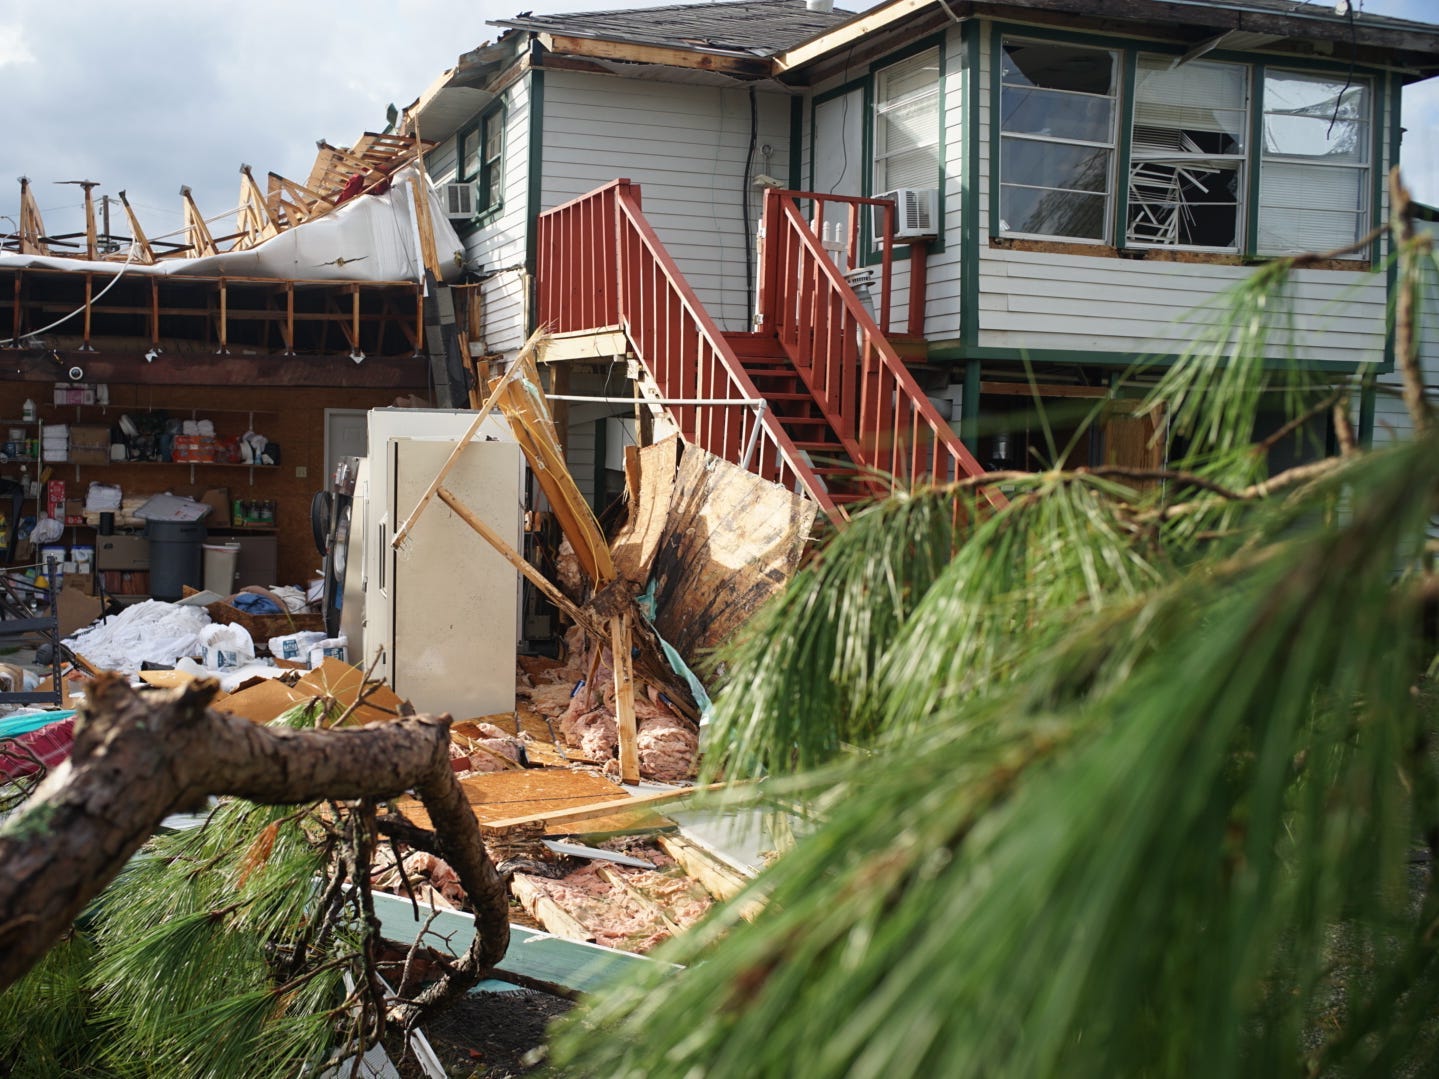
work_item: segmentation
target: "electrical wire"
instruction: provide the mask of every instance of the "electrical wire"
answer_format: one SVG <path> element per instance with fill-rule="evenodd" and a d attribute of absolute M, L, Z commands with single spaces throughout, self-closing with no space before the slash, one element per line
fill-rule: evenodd
<path fill-rule="evenodd" d="M 125 261 L 113 279 L 102 288 L 100 292 L 94 295 L 88 303 L 65 315 L 44 327 L 27 332 L 24 337 L 34 337 L 47 332 L 77 316 L 100 300 L 124 275 L 127 269 L 133 264 L 139 245 L 132 241 Z M 0 346 L 13 344 L 22 339 L 17 337 L 0 340 Z"/>

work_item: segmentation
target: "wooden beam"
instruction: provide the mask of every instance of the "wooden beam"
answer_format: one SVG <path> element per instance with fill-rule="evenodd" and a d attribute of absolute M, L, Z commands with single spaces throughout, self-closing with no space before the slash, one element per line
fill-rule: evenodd
<path fill-rule="evenodd" d="M 769 73 L 769 64 L 764 60 L 718 54 L 695 49 L 684 49 L 555 34 L 543 32 L 536 35 L 542 46 L 549 52 L 571 56 L 578 56 L 706 70 L 761 78 Z"/>
<path fill-rule="evenodd" d="M 141 258 L 137 261 L 147 264 L 152 264 L 157 260 L 154 251 L 132 208 L 128 202 L 125 191 L 121 190 L 117 195 L 126 213 L 133 242 L 139 249 Z"/>
<path fill-rule="evenodd" d="M 411 176 L 410 184 L 414 210 L 421 251 L 419 252 L 423 264 L 436 281 L 443 281 L 443 273 L 440 267 L 434 241 L 433 225 L 430 218 L 427 191 L 420 176 Z"/>
<path fill-rule="evenodd" d="M 639 889 L 624 875 L 609 865 L 603 864 L 596 866 L 597 875 L 612 887 L 624 893 L 651 917 L 657 920 L 673 935 L 678 935 L 681 931 L 681 927 L 669 917 L 663 906 L 655 899 Z"/>
<path fill-rule="evenodd" d="M 483 834 L 501 834 L 511 830 L 538 823 L 546 825 L 581 821 L 590 817 L 609 815 L 633 808 L 651 808 L 657 805 L 690 797 L 697 793 L 724 789 L 726 784 L 715 784 L 705 787 L 687 787 L 623 797 L 566 809 L 555 809 L 481 823 Z"/>
<path fill-rule="evenodd" d="M 390 546 L 397 549 L 401 544 L 439 490 L 445 479 L 458 461 L 465 447 L 478 432 L 483 423 L 495 406 L 511 378 L 522 370 L 520 358 L 538 348 L 544 337 L 544 329 L 537 329 L 526 342 L 517 360 L 493 388 L 485 404 L 478 412 L 467 430 L 415 507 L 395 532 Z"/>
<path fill-rule="evenodd" d="M 481 519 L 445 487 L 439 486 L 436 493 L 440 499 L 528 580 L 534 584 L 565 614 L 597 638 L 603 637 L 603 630 L 593 618 L 575 604 Z"/>
<path fill-rule="evenodd" d="M 657 838 L 661 848 L 675 860 L 687 875 L 700 882 L 718 901 L 729 901 L 751 883 L 750 879 L 732 867 L 722 862 L 704 848 L 683 836 L 663 835 Z M 746 904 L 747 909 L 739 913 L 748 920 L 752 920 L 759 907 L 758 903 Z"/>
<path fill-rule="evenodd" d="M 194 202 L 190 187 L 184 186 L 180 192 L 183 206 L 184 228 L 188 242 L 196 256 L 203 257 L 218 253 L 218 249 L 201 212 Z"/>
<path fill-rule="evenodd" d="M 776 73 L 781 73 L 810 62 L 834 51 L 847 46 L 910 17 L 917 12 L 935 5 L 935 0 L 897 0 L 865 15 L 850 19 L 831 32 L 808 40 L 774 57 L 773 66 Z M 951 3 L 951 7 L 956 8 L 972 6 Z"/>
<path fill-rule="evenodd" d="M 610 618 L 610 634 L 621 779 L 626 784 L 636 784 L 640 781 L 632 660 L 631 614 L 627 609 Z"/>
<path fill-rule="evenodd" d="M 6 354 L 7 378 L 12 381 L 52 383 L 71 365 L 83 366 L 88 381 L 152 385 L 316 387 L 343 388 L 378 388 L 410 391 L 423 390 L 428 384 L 427 369 L 411 357 L 370 357 L 362 364 L 355 364 L 346 356 L 304 358 L 282 357 L 216 356 L 212 349 L 195 350 L 177 349 L 170 345 L 151 363 L 143 359 L 147 344 L 137 343 L 130 351 L 118 352 L 102 349 L 91 352 L 72 350 L 45 351 L 11 350 Z"/>
<path fill-rule="evenodd" d="M 539 358 L 541 362 L 548 363 L 569 361 L 610 359 L 626 355 L 629 351 L 629 342 L 622 329 L 615 328 L 610 330 L 578 331 L 552 335 Z"/>
<path fill-rule="evenodd" d="M 511 880 L 511 891 L 515 898 L 547 931 L 555 936 L 593 943 L 596 936 L 545 892 L 543 887 L 524 874 L 516 873 Z"/>

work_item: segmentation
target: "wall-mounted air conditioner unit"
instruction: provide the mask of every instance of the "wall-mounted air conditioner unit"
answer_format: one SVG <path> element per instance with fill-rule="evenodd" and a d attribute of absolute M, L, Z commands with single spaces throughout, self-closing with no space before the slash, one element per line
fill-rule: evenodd
<path fill-rule="evenodd" d="M 447 218 L 454 220 L 468 220 L 476 214 L 476 192 L 474 182 L 446 183 L 441 186 L 440 193 Z"/>
<path fill-rule="evenodd" d="M 877 198 L 891 200 L 895 203 L 894 224 L 894 239 L 899 243 L 921 238 L 931 238 L 938 235 L 937 189 L 925 189 L 902 188 L 879 194 Z M 871 207 L 872 239 L 877 245 L 883 241 L 884 214 L 880 208 Z"/>

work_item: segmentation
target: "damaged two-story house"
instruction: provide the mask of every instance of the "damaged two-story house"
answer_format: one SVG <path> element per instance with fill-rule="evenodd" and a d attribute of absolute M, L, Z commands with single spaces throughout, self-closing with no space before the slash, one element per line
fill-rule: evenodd
<path fill-rule="evenodd" d="M 1116 376 L 1140 359 L 1162 368 L 1204 332 L 1191 316 L 1245 278 L 1254 262 L 1298 252 L 1331 253 L 1292 274 L 1293 319 L 1268 341 L 1273 358 L 1338 372 L 1392 370 L 1386 240 L 1372 231 L 1387 216 L 1386 173 L 1399 160 L 1403 87 L 1439 72 L 1439 27 L 1284 0 L 978 3 L 895 0 L 858 15 L 792 0 L 734 2 L 498 20 L 502 37 L 465 55 L 406 111 L 405 131 L 435 142 L 427 168 L 445 188 L 480 300 L 471 351 L 504 358 L 540 323 L 558 332 L 550 356 L 571 361 L 559 384 L 597 399 L 569 407 L 570 456 L 576 476 L 598 502 L 615 479 L 615 440 L 628 436 L 630 381 L 688 438 L 815 496 L 831 513 L 867 489 L 842 477 L 859 467 L 909 480 L 1044 463 L 1047 452 L 1032 419 L 1035 403 L 1113 396 Z M 1164 441 L 1120 408 L 1074 443 L 1069 462 L 1153 462 Z M 1373 427 L 1373 395 L 1360 408 L 1361 437 Z"/>

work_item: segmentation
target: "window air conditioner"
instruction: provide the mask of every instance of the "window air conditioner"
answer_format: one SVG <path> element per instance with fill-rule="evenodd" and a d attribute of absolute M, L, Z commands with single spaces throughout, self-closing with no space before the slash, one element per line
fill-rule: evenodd
<path fill-rule="evenodd" d="M 925 189 L 901 188 L 879 194 L 876 198 L 894 201 L 894 239 L 898 242 L 938 236 L 937 189 Z M 874 207 L 871 214 L 872 226 L 872 238 L 876 245 L 883 242 L 884 214 L 880 208 Z"/>
<path fill-rule="evenodd" d="M 472 182 L 456 183 L 442 184 L 441 194 L 445 209 L 446 217 L 453 220 L 468 220 L 476 214 L 476 197 L 475 186 Z"/>

